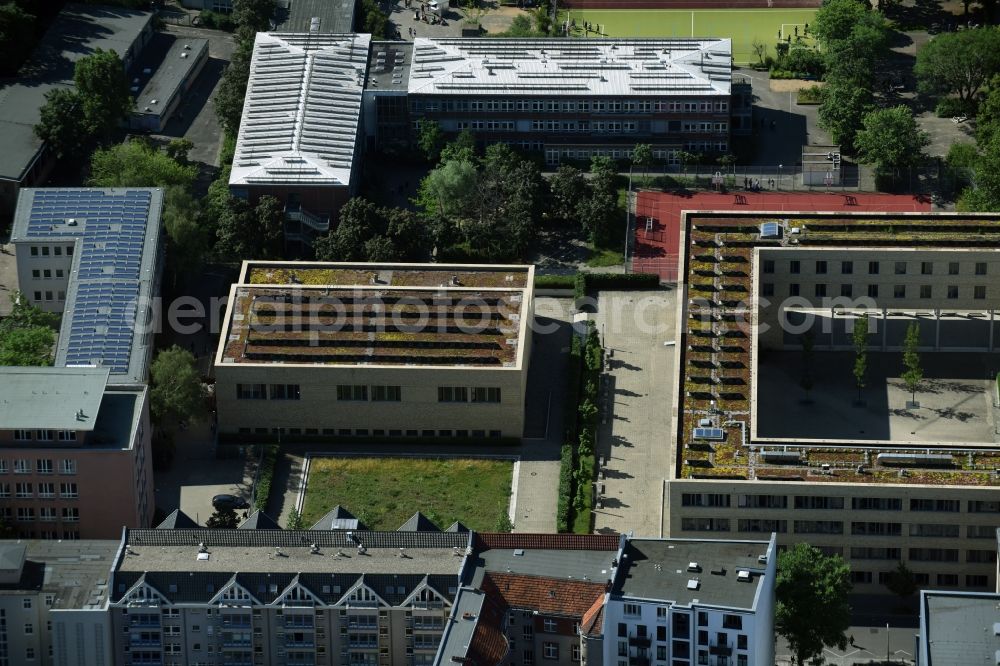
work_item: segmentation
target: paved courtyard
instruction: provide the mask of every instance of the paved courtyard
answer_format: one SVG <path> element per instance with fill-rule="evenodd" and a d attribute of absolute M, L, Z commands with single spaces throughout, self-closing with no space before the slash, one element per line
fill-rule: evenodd
<path fill-rule="evenodd" d="M 852 372 L 854 355 L 850 352 L 816 352 L 811 365 L 814 380 L 807 404 L 801 401 L 807 396 L 799 384 L 802 371 L 801 352 L 765 352 L 758 373 L 758 434 L 763 437 L 831 439 L 889 440 L 933 443 L 944 442 L 994 443 L 997 439 L 994 416 L 995 379 L 985 376 L 998 362 L 997 355 L 954 353 L 923 354 L 924 379 L 916 395 L 919 408 L 907 408 L 911 396 L 900 377 L 901 353 L 869 353 L 867 385 L 863 393 L 865 403 L 863 407 L 856 406 L 857 391 Z"/>
<path fill-rule="evenodd" d="M 675 318 L 676 292 L 669 290 L 639 292 L 601 291 L 594 318 L 608 353 L 607 378 L 602 384 L 602 424 L 599 429 L 597 451 L 605 460 L 598 483 L 604 487 L 602 508 L 596 508 L 595 532 L 634 532 L 638 535 L 653 537 L 660 536 L 663 481 L 669 475 L 672 384 L 674 353 L 673 343 L 676 333 Z"/>

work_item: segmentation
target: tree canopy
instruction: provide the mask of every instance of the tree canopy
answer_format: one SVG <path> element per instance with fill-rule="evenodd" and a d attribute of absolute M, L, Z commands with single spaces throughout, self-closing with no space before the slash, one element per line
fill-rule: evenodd
<path fill-rule="evenodd" d="M 0 321 L 0 366 L 47 366 L 52 364 L 56 330 L 59 319 L 57 315 L 45 312 L 30 303 L 23 293 L 15 292 L 11 295 L 12 313 Z"/>
<path fill-rule="evenodd" d="M 896 169 L 905 168 L 920 162 L 924 156 L 923 150 L 930 143 L 927 134 L 919 129 L 912 112 L 907 106 L 900 106 L 872 111 L 863 116 L 862 129 L 857 132 L 856 145 L 860 159 L 875 165 L 878 171 L 885 173 Z"/>
<path fill-rule="evenodd" d="M 235 510 L 231 508 L 225 509 L 218 509 L 206 520 L 206 527 L 212 529 L 236 529 L 239 524 L 239 519 Z"/>
<path fill-rule="evenodd" d="M 251 258 L 263 259 L 278 258 L 282 253 L 281 243 L 283 236 L 284 214 L 280 201 L 273 196 L 262 196 L 254 206 L 244 199 L 229 197 L 221 208 L 218 220 L 216 250 L 219 255 L 230 260 L 239 260 Z"/>
<path fill-rule="evenodd" d="M 551 214 L 558 219 L 566 221 L 576 219 L 579 204 L 588 196 L 589 191 L 587 182 L 582 171 L 570 165 L 562 164 L 558 169 L 554 176 L 550 179 L 549 184 L 552 197 L 552 202 L 549 208 Z"/>
<path fill-rule="evenodd" d="M 195 363 L 195 357 L 189 352 L 175 345 L 159 352 L 150 367 L 150 408 L 152 420 L 162 429 L 175 422 L 199 420 L 204 414 L 205 390 Z"/>
<path fill-rule="evenodd" d="M 361 197 L 351 199 L 342 207 L 338 224 L 329 234 L 316 240 L 313 244 L 317 259 L 333 261 L 398 261 L 421 262 L 427 261 L 430 253 L 432 240 L 424 222 L 411 211 L 397 208 L 379 207 Z"/>
<path fill-rule="evenodd" d="M 806 543 L 798 543 L 779 555 L 777 568 L 775 626 L 777 632 L 787 640 L 800 665 L 820 654 L 824 646 L 835 646 L 845 650 L 847 643 L 845 632 L 850 625 L 850 609 L 848 595 L 851 589 L 848 566 L 840 556 L 828 556 Z"/>
<path fill-rule="evenodd" d="M 81 107 L 88 129 L 92 133 L 105 138 L 112 134 L 134 105 L 123 63 L 115 51 L 97 48 L 93 53 L 78 60 L 74 68 L 74 82 L 82 103 Z"/>
<path fill-rule="evenodd" d="M 12 66 L 9 70 L 6 63 L 0 67 L 7 74 L 15 74 L 17 67 L 30 49 L 34 42 L 36 17 L 14 2 L 5 2 L 0 5 L 0 52 L 5 54 L 5 60 L 13 60 Z"/>
<path fill-rule="evenodd" d="M 91 158 L 91 174 L 89 184 L 100 187 L 191 187 L 197 176 L 197 167 L 183 164 L 143 140 L 133 140 L 95 151 Z"/>
<path fill-rule="evenodd" d="M 35 135 L 47 144 L 49 149 L 61 160 L 74 158 L 82 154 L 84 147 L 89 140 L 85 122 L 82 116 L 82 102 L 79 94 L 74 90 L 63 88 L 55 88 L 45 94 L 46 103 L 40 108 L 40 121 L 34 128 Z"/>
<path fill-rule="evenodd" d="M 250 46 L 237 46 L 218 86 L 215 101 L 216 114 L 225 131 L 234 136 L 238 133 L 249 79 L 252 54 Z"/>
<path fill-rule="evenodd" d="M 914 70 L 917 76 L 920 91 L 929 95 L 938 96 L 954 94 L 964 102 L 970 102 L 992 77 L 1000 72 L 1000 28 L 992 27 L 979 28 L 945 33 L 936 36 L 918 51 Z"/>

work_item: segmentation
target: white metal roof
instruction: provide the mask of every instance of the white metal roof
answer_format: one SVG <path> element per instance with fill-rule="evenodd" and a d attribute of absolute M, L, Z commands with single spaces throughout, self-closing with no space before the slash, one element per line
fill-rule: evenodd
<path fill-rule="evenodd" d="M 257 33 L 248 87 L 229 185 L 288 184 L 349 185 L 360 113 L 362 91 L 366 74 L 370 34 Z"/>
<path fill-rule="evenodd" d="M 682 96 L 729 95 L 731 86 L 731 39 L 440 39 L 416 38 L 408 88 L 410 94 L 460 95 L 621 96 Z"/>

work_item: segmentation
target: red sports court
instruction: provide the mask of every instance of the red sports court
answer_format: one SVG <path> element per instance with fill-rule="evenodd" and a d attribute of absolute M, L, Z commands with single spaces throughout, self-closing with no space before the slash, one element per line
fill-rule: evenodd
<path fill-rule="evenodd" d="M 681 212 L 685 210 L 718 211 L 829 212 L 929 212 L 932 208 L 930 198 L 919 195 L 899 195 L 872 193 L 792 193 L 768 192 L 694 193 L 684 194 L 641 191 L 637 193 L 634 249 L 631 254 L 633 272 L 658 273 L 663 281 L 676 282 L 678 278 L 680 223 Z"/>

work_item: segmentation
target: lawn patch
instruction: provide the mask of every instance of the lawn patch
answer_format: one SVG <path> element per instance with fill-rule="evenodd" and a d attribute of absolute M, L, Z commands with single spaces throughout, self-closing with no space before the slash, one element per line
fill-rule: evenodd
<path fill-rule="evenodd" d="M 418 510 L 444 529 L 457 520 L 476 531 L 492 531 L 497 529 L 502 517 L 507 514 L 511 485 L 513 462 L 505 460 L 463 459 L 459 458 L 325 457 L 311 459 L 302 516 L 304 525 L 312 525 L 335 505 L 342 505 L 356 515 L 371 530 L 395 530 Z"/>

